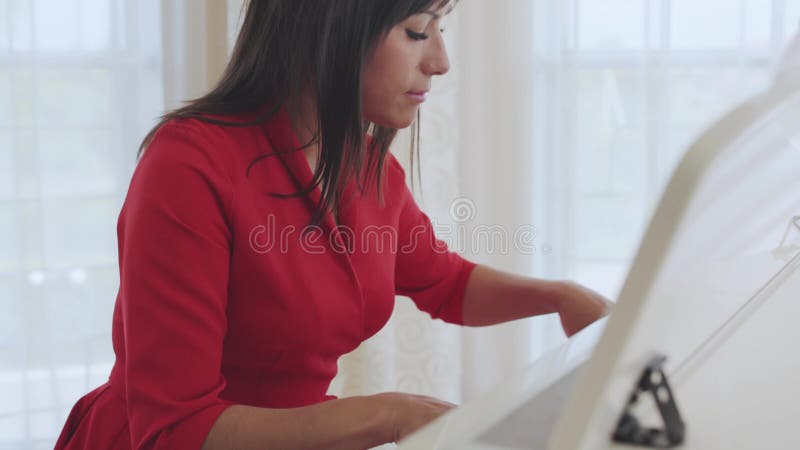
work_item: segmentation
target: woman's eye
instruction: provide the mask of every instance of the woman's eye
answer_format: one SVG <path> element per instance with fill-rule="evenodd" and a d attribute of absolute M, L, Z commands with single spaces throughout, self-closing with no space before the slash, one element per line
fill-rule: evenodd
<path fill-rule="evenodd" d="M 406 31 L 409 38 L 419 41 L 428 39 L 429 36 L 427 34 L 423 33 L 414 32 L 413 30 L 407 29 Z"/>

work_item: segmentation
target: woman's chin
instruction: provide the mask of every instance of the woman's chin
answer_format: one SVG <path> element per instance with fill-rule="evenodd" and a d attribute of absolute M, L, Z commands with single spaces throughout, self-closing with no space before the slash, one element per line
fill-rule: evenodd
<path fill-rule="evenodd" d="M 370 122 L 383 127 L 397 129 L 403 129 L 407 128 L 412 125 L 416 117 L 416 112 L 412 115 L 405 116 L 399 117 L 384 117 L 377 120 L 370 120 Z"/>
<path fill-rule="evenodd" d="M 398 108 L 388 114 L 366 114 L 365 117 L 368 121 L 376 125 L 388 128 L 397 129 L 403 129 L 407 128 L 413 124 L 416 118 L 419 107 L 418 104 L 410 108 L 405 105 L 402 109 Z"/>
<path fill-rule="evenodd" d="M 400 129 L 404 129 L 410 127 L 413 123 L 415 118 L 411 118 L 397 123 L 396 125 L 392 126 L 392 128 Z"/>

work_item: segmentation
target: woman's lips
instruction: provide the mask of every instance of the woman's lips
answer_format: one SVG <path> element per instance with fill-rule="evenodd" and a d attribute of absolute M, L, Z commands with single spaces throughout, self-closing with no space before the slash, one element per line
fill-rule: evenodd
<path fill-rule="evenodd" d="M 414 100 L 420 103 L 424 102 L 427 98 L 428 92 L 414 92 L 410 91 L 405 94 L 410 97 Z"/>

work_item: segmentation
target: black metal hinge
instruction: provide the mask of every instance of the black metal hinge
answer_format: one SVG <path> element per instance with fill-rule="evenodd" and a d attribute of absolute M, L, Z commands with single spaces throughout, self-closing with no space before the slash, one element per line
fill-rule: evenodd
<path fill-rule="evenodd" d="M 663 370 L 664 356 L 657 356 L 651 360 L 645 368 L 619 420 L 615 431 L 612 436 L 614 442 L 650 448 L 671 448 L 683 443 L 685 436 L 686 427 L 681 417 L 671 389 Z M 639 396 L 648 392 L 651 393 L 654 399 L 664 423 L 664 429 L 643 427 L 632 413 L 630 409 L 638 402 Z"/>

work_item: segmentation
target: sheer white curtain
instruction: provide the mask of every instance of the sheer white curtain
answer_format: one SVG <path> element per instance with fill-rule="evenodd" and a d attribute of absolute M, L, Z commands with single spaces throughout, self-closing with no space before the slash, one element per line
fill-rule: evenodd
<path fill-rule="evenodd" d="M 542 218 L 544 238 L 553 245 L 552 257 L 540 259 L 539 267 L 544 274 L 573 277 L 611 296 L 616 295 L 649 212 L 673 167 L 693 138 L 727 109 L 765 86 L 789 37 L 797 31 L 800 0 L 612 0 L 601 2 L 577 0 L 536 0 L 534 14 L 536 76 L 534 102 L 537 112 L 533 125 L 536 132 L 536 217 Z"/>
<path fill-rule="evenodd" d="M 182 102 L 202 96 L 215 83 L 226 65 L 229 53 L 230 43 L 234 37 L 228 32 L 231 20 L 237 19 L 241 1 L 235 0 L 161 0 L 161 18 L 164 93 L 165 109 L 169 110 L 182 106 Z"/>
<path fill-rule="evenodd" d="M 115 227 L 117 215 L 133 168 L 138 143 L 163 108 L 160 53 L 159 3 L 155 0 L 1 0 L 0 5 L 0 312 L 0 448 L 51 448 L 71 406 L 79 396 L 106 380 L 113 357 L 110 338 L 111 315 L 118 282 Z"/>

